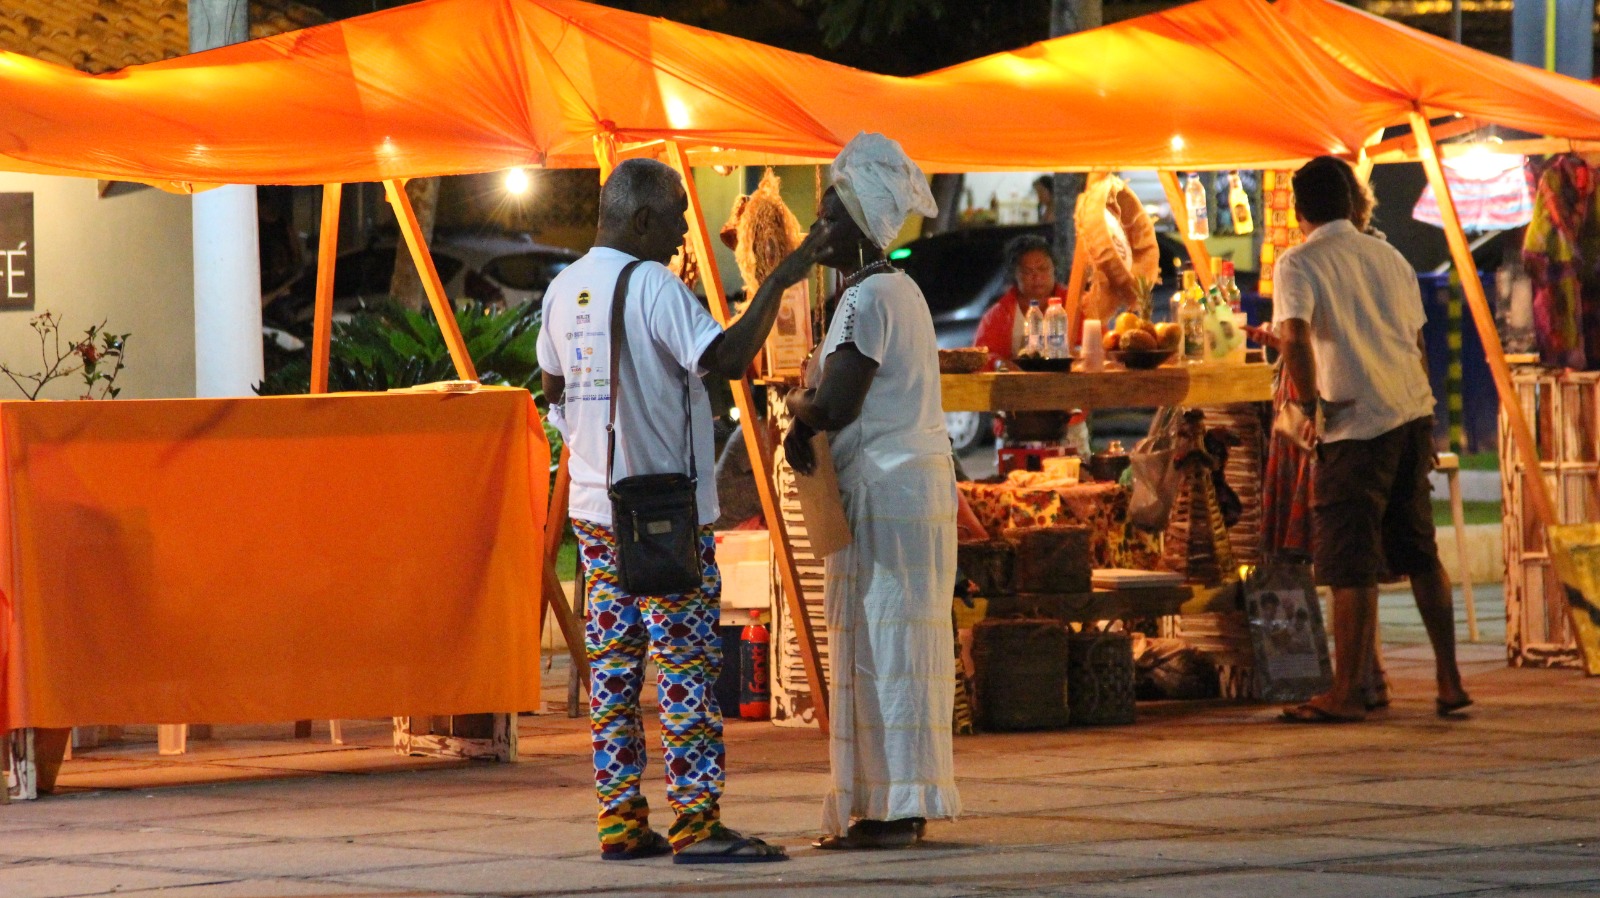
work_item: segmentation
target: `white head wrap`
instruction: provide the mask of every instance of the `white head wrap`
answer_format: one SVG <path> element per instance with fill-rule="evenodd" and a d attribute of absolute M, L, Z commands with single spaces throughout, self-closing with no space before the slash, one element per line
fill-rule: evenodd
<path fill-rule="evenodd" d="M 887 247 L 898 234 L 908 216 L 913 212 L 928 216 L 937 215 L 937 208 L 925 175 L 896 142 L 878 133 L 861 132 L 842 149 L 831 168 L 831 184 L 837 191 L 847 211 L 866 236 L 881 249 Z"/>

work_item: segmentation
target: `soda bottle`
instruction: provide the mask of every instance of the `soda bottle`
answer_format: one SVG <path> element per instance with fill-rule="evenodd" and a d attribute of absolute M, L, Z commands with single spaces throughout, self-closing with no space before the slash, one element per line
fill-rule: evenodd
<path fill-rule="evenodd" d="M 1229 191 L 1228 202 L 1233 218 L 1235 233 L 1239 235 L 1247 235 L 1253 232 L 1253 218 L 1249 198 L 1242 185 L 1239 173 L 1235 171 L 1229 173 Z"/>
<path fill-rule="evenodd" d="M 740 686 L 739 717 L 746 720 L 766 720 L 770 715 L 769 655 L 769 633 L 764 625 L 758 622 L 746 626 L 742 629 L 740 646 L 742 679 Z"/>
<path fill-rule="evenodd" d="M 1050 298 L 1048 309 L 1044 316 L 1045 346 L 1045 357 L 1052 359 L 1062 359 L 1070 357 L 1070 348 L 1068 344 L 1068 317 L 1060 297 Z"/>
<path fill-rule="evenodd" d="M 1039 308 L 1038 301 L 1030 301 L 1030 306 L 1025 316 L 1024 331 L 1024 354 L 1042 357 L 1045 353 L 1045 324 L 1043 314 Z"/>

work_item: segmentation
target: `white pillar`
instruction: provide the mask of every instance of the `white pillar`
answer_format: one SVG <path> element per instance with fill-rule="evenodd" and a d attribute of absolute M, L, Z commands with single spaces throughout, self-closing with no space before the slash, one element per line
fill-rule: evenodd
<path fill-rule="evenodd" d="M 193 196 L 193 229 L 196 396 L 203 397 L 249 396 L 263 377 L 263 354 L 256 187 L 248 185 L 229 185 Z"/>
<path fill-rule="evenodd" d="M 263 377 L 261 300 L 256 193 L 255 186 L 225 186 L 193 196 L 193 222 L 196 396 L 204 397 L 249 396 Z M 189 0 L 190 51 L 194 52 L 248 40 L 248 0 Z"/>

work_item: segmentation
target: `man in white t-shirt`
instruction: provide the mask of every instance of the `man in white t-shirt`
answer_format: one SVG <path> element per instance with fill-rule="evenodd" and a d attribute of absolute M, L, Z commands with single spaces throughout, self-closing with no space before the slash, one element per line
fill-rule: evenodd
<path fill-rule="evenodd" d="M 1342 160 L 1319 156 L 1294 175 L 1295 207 L 1307 242 L 1284 253 L 1277 263 L 1274 320 L 1286 370 L 1300 396 L 1307 396 L 1305 442 L 1318 441 L 1313 479 L 1314 560 L 1318 581 L 1333 588 L 1336 665 L 1332 691 L 1284 712 L 1283 719 L 1295 722 L 1359 721 L 1367 714 L 1362 685 L 1375 646 L 1378 583 L 1385 575 L 1407 576 L 1436 657 L 1437 713 L 1444 717 L 1471 705 L 1456 665 L 1452 587 L 1438 560 L 1428 475 L 1433 465 L 1433 400 L 1421 332 L 1425 321 L 1416 274 L 1401 254 L 1383 240 L 1359 232 L 1351 222 L 1353 177 Z"/>
<path fill-rule="evenodd" d="M 567 441 L 572 482 L 570 512 L 580 544 L 587 598 L 586 647 L 591 667 L 591 711 L 602 858 L 626 860 L 672 853 L 677 864 L 783 861 L 784 849 L 731 831 L 719 821 L 719 801 L 725 780 L 721 716 L 712 691 L 722 661 L 718 630 L 720 582 L 710 525 L 718 518 L 711 410 L 700 376 L 742 377 L 774 324 L 784 289 L 804 278 L 814 252 L 808 239 L 762 283 L 743 316 L 725 331 L 665 264 L 676 254 L 687 231 L 687 195 L 678 173 L 654 160 L 634 159 L 617 165 L 601 191 L 599 227 L 594 248 L 554 278 L 545 295 L 538 355 L 552 420 Z M 618 588 L 606 465 L 609 405 L 612 391 L 618 389 L 615 480 L 651 473 L 688 473 L 692 433 L 704 569 L 702 589 L 672 596 L 634 596 Z M 648 805 L 639 788 L 646 754 L 639 703 L 647 651 L 659 669 L 657 688 L 669 801 L 676 817 L 665 838 L 649 828 Z M 611 383 L 610 315 L 615 287 L 625 265 L 636 260 L 622 309 L 625 346 L 616 384 Z"/>

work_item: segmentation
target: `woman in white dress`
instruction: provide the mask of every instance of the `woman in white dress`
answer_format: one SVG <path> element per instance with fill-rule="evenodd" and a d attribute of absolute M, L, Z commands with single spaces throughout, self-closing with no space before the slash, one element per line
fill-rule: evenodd
<path fill-rule="evenodd" d="M 925 297 L 914 282 L 882 255 L 910 212 L 936 214 L 926 179 L 895 142 L 875 134 L 861 134 L 837 158 L 812 237 L 820 242 L 819 262 L 844 273 L 846 287 L 818 356 L 822 372 L 815 388 L 791 393 L 787 405 L 797 421 L 784 441 L 789 463 L 804 473 L 814 466 L 808 440 L 818 431 L 828 432 L 853 542 L 826 560 L 825 610 L 831 650 L 831 764 L 833 784 L 825 802 L 823 849 L 901 847 L 918 841 L 928 818 L 953 818 L 960 810 L 952 760 L 952 721 L 955 683 L 951 604 L 955 577 L 957 497 L 950 446 L 944 426 L 935 331 Z"/>

